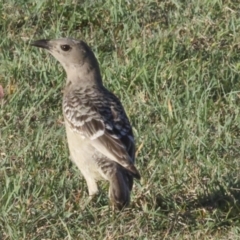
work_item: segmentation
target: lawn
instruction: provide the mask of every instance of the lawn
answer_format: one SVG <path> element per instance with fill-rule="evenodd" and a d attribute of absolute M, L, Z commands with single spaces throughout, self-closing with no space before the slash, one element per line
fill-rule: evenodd
<path fill-rule="evenodd" d="M 165 0 L 112 1 L 42 0 L 0 0 L 0 83 L 4 88 L 5 96 L 0 102 L 0 240 L 107 239 L 240 239 L 240 35 L 240 1 L 220 0 Z M 107 193 L 108 186 L 106 182 L 100 183 L 101 193 L 84 209 L 82 208 L 88 196 L 86 183 L 76 166 L 69 159 L 61 107 L 62 95 L 66 75 L 62 68 L 52 56 L 28 45 L 33 39 L 69 37 L 85 40 L 92 48 L 99 61 L 105 86 L 117 95 L 121 100 L 133 126 L 137 149 L 136 164 L 143 178 L 135 182 L 130 207 L 121 212 L 113 212 L 109 205 Z"/>

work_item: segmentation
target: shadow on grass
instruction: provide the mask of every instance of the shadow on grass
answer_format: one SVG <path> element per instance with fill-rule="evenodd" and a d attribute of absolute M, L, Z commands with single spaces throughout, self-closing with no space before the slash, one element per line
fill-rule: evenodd
<path fill-rule="evenodd" d="M 178 229 L 184 230 L 185 229 L 196 229 L 201 225 L 211 231 L 219 230 L 219 228 L 224 229 L 230 226 L 232 226 L 239 222 L 240 208 L 240 180 L 235 181 L 232 175 L 219 182 L 212 182 L 211 185 L 207 185 L 203 186 L 203 193 L 196 195 L 191 195 L 181 194 L 165 198 L 161 196 L 156 196 L 156 211 L 160 213 L 164 213 L 171 219 L 165 227 L 168 229 L 168 232 Z"/>

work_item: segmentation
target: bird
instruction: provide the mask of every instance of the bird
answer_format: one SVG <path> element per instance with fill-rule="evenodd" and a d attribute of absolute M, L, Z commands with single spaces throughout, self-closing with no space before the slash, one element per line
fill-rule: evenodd
<path fill-rule="evenodd" d="M 62 109 L 64 117 L 65 126 L 70 158 L 77 166 L 85 179 L 88 187 L 89 198 L 91 199 L 99 193 L 98 186 L 98 181 L 104 180 L 109 182 L 109 189 L 108 194 L 110 201 L 114 208 L 121 210 L 129 205 L 131 192 L 133 187 L 133 180 L 141 178 L 140 174 L 135 165 L 135 142 L 132 128 L 121 101 L 110 91 L 103 85 L 101 74 L 98 61 L 90 47 L 83 41 L 70 38 L 63 38 L 59 39 L 42 39 L 31 42 L 30 45 L 47 50 L 63 67 L 66 73 L 66 81 L 63 93 L 63 100 Z"/>

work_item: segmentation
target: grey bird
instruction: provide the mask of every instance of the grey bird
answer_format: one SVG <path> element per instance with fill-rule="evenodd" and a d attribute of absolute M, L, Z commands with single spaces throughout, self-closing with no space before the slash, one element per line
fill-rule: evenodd
<path fill-rule="evenodd" d="M 134 165 L 135 159 L 135 143 L 132 129 L 127 116 L 121 103 L 117 97 L 103 86 L 102 79 L 97 59 L 88 45 L 83 41 L 79 41 L 68 38 L 63 39 L 49 40 L 38 40 L 31 43 L 31 45 L 45 49 L 53 55 L 61 64 L 66 71 L 67 77 L 63 98 L 63 109 L 68 145 L 71 159 L 77 166 L 86 180 L 90 198 L 98 193 L 97 181 L 106 179 L 109 183 L 109 197 L 114 206 L 121 209 L 129 204 L 130 200 L 130 195 L 133 185 L 133 178 L 140 179 L 140 175 L 137 169 Z"/>

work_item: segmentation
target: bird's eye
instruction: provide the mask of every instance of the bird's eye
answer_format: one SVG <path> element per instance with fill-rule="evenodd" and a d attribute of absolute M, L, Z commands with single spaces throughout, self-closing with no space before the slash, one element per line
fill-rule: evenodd
<path fill-rule="evenodd" d="M 68 51 L 72 48 L 68 45 L 62 45 L 60 46 L 63 51 Z"/>

